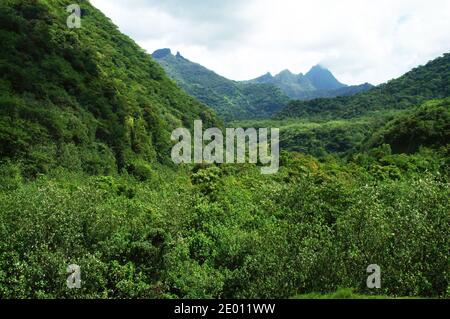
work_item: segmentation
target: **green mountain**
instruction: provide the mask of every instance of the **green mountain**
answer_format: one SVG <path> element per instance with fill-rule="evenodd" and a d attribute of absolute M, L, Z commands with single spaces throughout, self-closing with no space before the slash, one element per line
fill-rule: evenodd
<path fill-rule="evenodd" d="M 3 160 L 22 161 L 28 176 L 45 172 L 56 165 L 97 174 L 125 169 L 132 173 L 145 175 L 149 167 L 146 163 L 165 162 L 170 156 L 170 133 L 174 127 L 191 127 L 194 119 L 201 119 L 208 123 L 216 123 L 215 116 L 212 111 L 189 96 L 175 85 L 165 74 L 163 69 L 128 37 L 119 32 L 116 26 L 98 10 L 91 6 L 88 1 L 79 1 L 83 8 L 82 29 L 69 29 L 66 24 L 67 15 L 66 8 L 70 1 L 25 1 L 7 0 L 0 3 L 0 38 L 2 45 L 0 52 L 0 155 Z"/>
<path fill-rule="evenodd" d="M 388 110 L 398 110 L 421 104 L 427 100 L 444 98 L 449 96 L 450 90 L 450 54 L 447 53 L 423 66 L 418 67 L 399 78 L 378 86 L 370 91 L 361 93 L 348 97 L 339 97 L 331 99 L 317 99 L 309 101 L 293 101 L 277 115 L 277 118 L 288 118 L 292 117 L 299 118 L 331 119 L 348 118 L 352 118 L 366 114 L 369 112 L 376 112 Z"/>
<path fill-rule="evenodd" d="M 447 56 L 386 91 L 386 100 L 378 96 L 365 98 L 364 103 L 392 102 L 393 97 L 409 104 L 400 104 L 408 109 L 392 112 L 389 105 L 372 107 L 382 112 L 366 112 L 364 117 L 341 119 L 347 108 L 331 110 L 336 120 L 325 122 L 328 113 L 318 114 L 320 121 L 292 118 L 280 120 L 266 119 L 262 127 L 281 127 L 283 143 L 291 143 L 289 149 L 282 146 L 279 172 L 273 175 L 261 175 L 260 164 L 175 166 L 166 162 L 171 128 L 191 125 L 194 119 L 202 118 L 206 125 L 218 125 L 211 110 L 179 89 L 158 64 L 86 1 L 79 1 L 83 12 L 81 29 L 68 29 L 66 8 L 73 0 L 3 0 L 0 4 L 0 238 L 0 299 L 172 299 L 284 299 L 300 295 L 312 298 L 324 293 L 337 297 L 404 297 L 448 298 L 450 277 L 448 247 L 450 235 L 448 99 L 428 101 L 416 108 L 408 107 L 412 102 L 432 96 L 449 94 Z M 367 288 L 365 270 L 372 262 L 382 266 L 382 289 Z M 67 288 L 68 266 L 74 264 L 81 268 L 81 288 Z M 244 86 L 241 92 L 257 100 L 264 95 L 252 86 Z"/>
<path fill-rule="evenodd" d="M 370 90 L 373 86 L 367 83 L 362 85 L 354 86 L 348 86 L 339 82 L 329 70 L 319 65 L 312 67 L 308 74 L 292 74 L 289 70 L 285 70 L 274 76 L 269 73 L 253 80 L 248 81 L 248 83 L 259 83 L 272 84 L 278 87 L 292 99 L 308 100 L 318 98 L 328 97 L 347 96 L 353 95 L 365 91 Z"/>
<path fill-rule="evenodd" d="M 338 81 L 330 71 L 320 65 L 316 65 L 304 76 L 313 86 L 317 90 L 334 90 L 342 88 L 346 86 Z"/>
<path fill-rule="evenodd" d="M 280 88 L 289 96 L 293 98 L 297 98 L 308 92 L 313 92 L 316 90 L 310 81 L 302 74 L 295 75 L 288 70 L 285 70 L 274 76 L 268 73 L 258 78 L 249 81 L 249 83 L 261 83 L 277 85 Z"/>
<path fill-rule="evenodd" d="M 198 64 L 190 61 L 181 56 L 180 53 L 173 55 L 170 49 L 162 49 L 156 51 L 152 54 L 153 58 L 164 68 L 169 76 L 181 87 L 191 95 L 212 108 L 217 113 L 219 117 L 227 121 L 239 119 L 260 118 L 265 118 L 269 117 L 286 105 L 289 99 L 282 91 L 275 86 L 270 84 L 250 83 L 245 83 L 229 80 Z"/>
<path fill-rule="evenodd" d="M 417 152 L 422 147 L 437 149 L 447 144 L 450 139 L 449 115 L 450 109 L 449 97 L 442 100 L 432 100 L 418 106 L 413 106 L 405 110 L 387 111 L 349 119 L 337 118 L 332 120 L 299 118 L 288 118 L 275 120 L 243 121 L 234 124 L 238 127 L 276 127 L 281 129 L 280 142 L 282 150 L 297 152 L 322 158 L 332 154 L 336 156 L 345 157 L 375 148 L 381 147 L 385 144 L 390 146 L 393 153 L 405 153 L 409 154 Z"/>
<path fill-rule="evenodd" d="M 315 99 L 320 98 L 330 98 L 339 97 L 352 96 L 362 92 L 370 91 L 374 86 L 368 83 L 364 84 L 351 86 L 346 86 L 338 89 L 326 90 L 317 90 L 308 92 L 304 92 L 299 95 L 297 99 L 306 101 Z"/>
<path fill-rule="evenodd" d="M 314 67 L 306 74 L 293 74 L 289 70 L 285 70 L 275 76 L 268 73 L 256 79 L 248 81 L 234 81 L 227 79 L 196 63 L 189 61 L 178 53 L 174 56 L 170 49 L 161 49 L 154 52 L 152 56 L 166 71 L 171 78 L 181 87 L 191 95 L 212 108 L 223 119 L 227 121 L 233 120 L 262 119 L 270 117 L 279 111 L 292 99 L 309 100 L 319 98 L 324 98 L 342 96 L 349 96 L 369 90 L 374 87 L 368 83 L 356 86 L 348 86 L 339 82 L 330 71 L 318 65 Z"/>
<path fill-rule="evenodd" d="M 236 123 L 237 126 L 252 127 L 277 127 L 281 129 L 281 147 L 286 150 L 304 153 L 318 157 L 322 157 L 332 154 L 345 157 L 368 149 L 380 147 L 387 143 L 394 153 L 410 153 L 418 151 L 420 147 L 445 146 L 448 140 L 448 123 L 449 69 L 449 53 L 423 66 L 415 69 L 400 78 L 366 92 L 350 97 L 343 97 L 320 99 L 309 101 L 293 101 L 271 120 L 261 121 L 245 121 Z M 446 99 L 442 101 L 433 99 Z M 391 123 L 386 127 L 386 123 Z"/>

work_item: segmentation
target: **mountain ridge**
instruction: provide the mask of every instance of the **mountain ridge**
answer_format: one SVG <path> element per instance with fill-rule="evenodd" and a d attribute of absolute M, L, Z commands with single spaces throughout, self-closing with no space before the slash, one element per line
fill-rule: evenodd
<path fill-rule="evenodd" d="M 326 68 L 319 64 L 314 66 L 305 74 L 305 78 L 307 78 L 317 90 L 334 90 L 349 86 L 344 84 L 343 84 L 337 80 L 335 76 Z"/>
<path fill-rule="evenodd" d="M 331 71 L 319 64 L 314 66 L 305 74 L 301 73 L 297 74 L 292 73 L 290 70 L 286 69 L 275 75 L 273 75 L 269 72 L 264 75 L 245 82 L 252 83 L 260 83 L 273 84 L 282 89 L 291 99 L 308 100 L 318 98 L 329 97 L 346 96 L 369 90 L 374 87 L 371 84 L 367 83 L 349 86 L 338 81 Z"/>
<path fill-rule="evenodd" d="M 152 55 L 155 60 L 162 66 L 170 77 L 182 88 L 189 94 L 207 105 L 217 113 L 219 117 L 226 121 L 239 119 L 260 118 L 266 118 L 271 116 L 280 110 L 286 105 L 289 99 L 280 89 L 275 86 L 270 84 L 254 83 L 246 83 L 230 80 L 199 64 L 191 61 L 183 57 L 179 51 L 175 56 L 170 49 L 161 49 L 155 51 Z"/>
<path fill-rule="evenodd" d="M 228 79 L 205 67 L 200 64 L 185 58 L 178 51 L 175 56 L 170 48 L 154 50 L 152 56 L 165 70 L 172 79 L 189 94 L 212 108 L 224 121 L 263 118 L 268 118 L 281 110 L 292 99 L 308 100 L 323 97 L 347 96 L 371 89 L 373 86 L 368 83 L 356 86 L 348 86 L 339 82 L 329 70 L 319 65 L 314 66 L 305 74 L 294 74 L 287 69 L 274 76 L 269 72 L 258 78 L 246 81 L 235 81 Z"/>
<path fill-rule="evenodd" d="M 450 53 L 446 53 L 422 66 L 416 67 L 402 76 L 373 88 L 369 91 L 360 93 L 350 96 L 331 98 L 321 98 L 308 101 L 292 101 L 280 112 L 275 116 L 278 118 L 308 118 L 313 117 L 333 119 L 342 118 L 353 118 L 367 113 L 391 109 L 396 110 L 406 109 L 412 106 L 421 104 L 428 100 L 446 98 L 450 93 L 450 74 L 448 71 L 450 68 Z"/>

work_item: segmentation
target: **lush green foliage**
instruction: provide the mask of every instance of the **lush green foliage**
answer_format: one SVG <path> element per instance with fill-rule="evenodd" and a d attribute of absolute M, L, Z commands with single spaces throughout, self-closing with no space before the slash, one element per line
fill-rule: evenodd
<path fill-rule="evenodd" d="M 413 70 L 401 77 L 379 86 L 367 92 L 362 93 L 349 97 L 340 97 L 332 99 L 319 99 L 308 101 L 293 101 L 276 116 L 280 118 L 293 117 L 297 118 L 328 119 L 351 118 L 357 117 L 369 113 L 374 113 L 385 110 L 395 110 L 408 108 L 422 103 L 430 99 L 436 99 L 448 97 L 450 94 L 450 53 L 447 54 L 430 62 L 426 65 Z"/>
<path fill-rule="evenodd" d="M 175 86 L 160 67 L 131 40 L 120 33 L 108 19 L 86 1 L 80 1 L 83 9 L 83 28 L 70 30 L 66 25 L 67 13 L 65 9 L 69 1 L 6 0 L 0 3 L 0 36 L 2 47 L 0 54 L 0 157 L 23 161 L 26 165 L 26 174 L 30 176 L 47 172 L 49 168 L 61 165 L 71 169 L 80 169 L 93 174 L 101 174 L 124 168 L 132 170 L 135 161 L 142 159 L 151 162 L 163 162 L 169 157 L 170 137 L 171 129 L 182 126 L 192 127 L 193 120 L 201 118 L 207 123 L 213 124 L 215 116 L 204 106 L 194 100 Z"/>
<path fill-rule="evenodd" d="M 354 293 L 352 289 L 346 288 L 340 288 L 336 292 L 328 294 L 313 293 L 300 295 L 296 295 L 293 299 L 341 299 L 339 300 L 348 299 L 394 299 L 389 296 L 375 295 L 365 295 Z M 407 298 L 398 298 L 401 299 L 409 299 Z"/>
<path fill-rule="evenodd" d="M 178 54 L 176 56 L 172 55 L 169 49 L 163 49 L 153 52 L 153 57 L 158 61 L 172 79 L 190 94 L 216 111 L 219 117 L 226 121 L 239 119 L 260 118 L 266 118 L 270 117 L 286 105 L 289 99 L 282 91 L 273 85 L 269 84 L 256 84 L 232 81 L 220 76 L 204 67 L 188 60 Z"/>
<path fill-rule="evenodd" d="M 319 90 L 311 92 L 305 92 L 298 95 L 296 99 L 303 100 L 311 100 L 321 98 L 328 98 L 341 97 L 352 96 L 362 92 L 370 91 L 374 86 L 368 83 L 363 84 L 343 87 L 338 89 L 326 90 Z"/>
<path fill-rule="evenodd" d="M 290 118 L 278 120 L 252 120 L 231 122 L 236 127 L 276 127 L 281 129 L 281 147 L 285 150 L 299 152 L 319 157 L 327 156 L 331 154 L 345 156 L 386 144 L 390 145 L 394 153 L 413 153 L 423 146 L 433 148 L 438 148 L 446 145 L 450 139 L 450 103 L 448 98 L 441 100 L 434 100 L 427 102 L 420 106 L 398 111 L 385 111 L 356 118 L 348 119 L 338 119 L 329 121 L 323 120 L 294 119 Z"/>
<path fill-rule="evenodd" d="M 160 167 L 154 169 L 152 178 L 144 182 L 127 175 L 112 177 L 90 177 L 60 169 L 31 182 L 23 182 L 20 176 L 20 167 L 12 163 L 1 165 L 2 187 L 0 197 L 0 298 L 51 298 L 55 297 L 104 298 L 136 297 L 141 298 L 283 298 L 310 292 L 332 292 L 341 287 L 352 287 L 359 293 L 374 294 L 365 287 L 367 265 L 377 263 L 383 268 L 383 287 L 378 293 L 393 296 L 444 296 L 448 293 L 449 267 L 449 197 L 448 179 L 441 155 L 424 151 L 414 156 L 384 155 L 378 158 L 369 154 L 356 157 L 347 164 L 331 158 L 321 163 L 310 157 L 285 153 L 282 159 L 283 167 L 278 175 L 261 177 L 258 167 L 248 166 L 196 167 L 191 172 Z M 83 285 L 81 290 L 72 291 L 65 288 L 66 268 L 71 262 L 81 266 Z"/>
<path fill-rule="evenodd" d="M 331 121 L 311 121 L 298 119 L 270 120 L 254 120 L 233 122 L 232 125 L 238 127 L 273 127 L 280 128 L 280 145 L 283 150 L 293 151 L 311 155 L 318 157 L 323 157 L 331 154 L 345 156 L 361 150 L 367 141 L 378 128 L 382 127 L 387 119 L 391 119 L 392 115 L 385 114 L 380 117 L 364 117 L 351 120 L 343 119 Z"/>
<path fill-rule="evenodd" d="M 419 107 L 395 118 L 373 136 L 371 141 L 368 147 L 380 146 L 383 144 L 390 144 L 394 153 L 415 153 L 421 146 L 434 147 L 446 146 L 450 139 L 450 98 L 443 100 L 430 101 Z"/>

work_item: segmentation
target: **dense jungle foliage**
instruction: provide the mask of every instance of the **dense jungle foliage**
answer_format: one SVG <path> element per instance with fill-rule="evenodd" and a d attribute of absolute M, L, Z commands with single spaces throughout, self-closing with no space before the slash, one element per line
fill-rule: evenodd
<path fill-rule="evenodd" d="M 143 182 L 125 173 L 113 176 L 91 176 L 60 169 L 31 181 L 24 180 L 19 166 L 6 162 L 1 166 L 0 219 L 0 297 L 5 298 L 283 298 L 311 292 L 332 292 L 341 287 L 350 287 L 358 292 L 370 295 L 441 297 L 448 296 L 449 262 L 448 148 L 437 152 L 425 149 L 413 155 L 392 155 L 388 146 L 356 155 L 346 163 L 333 157 L 320 161 L 305 155 L 285 153 L 282 158 L 283 165 L 278 175 L 262 176 L 258 167 L 248 166 L 199 167 L 183 170 L 172 170 L 166 167 L 155 168 L 150 179 Z M 83 284 L 81 290 L 71 291 L 65 287 L 66 268 L 71 262 L 81 266 Z M 375 292 L 366 288 L 366 267 L 374 262 L 382 267 L 382 289 Z"/>
<path fill-rule="evenodd" d="M 448 68 L 449 54 L 382 88 L 386 95 L 366 93 L 350 99 L 374 99 L 374 110 L 383 98 L 385 112 L 376 117 L 362 110 L 336 108 L 329 123 L 325 117 L 311 123 L 310 118 L 260 122 L 261 126 L 282 124 L 282 143 L 290 143 L 282 153 L 279 174 L 261 175 L 259 165 L 189 165 L 177 167 L 169 162 L 171 129 L 181 126 L 191 127 L 195 119 L 203 119 L 205 125 L 218 125 L 214 113 L 179 89 L 156 63 L 87 1 L 80 1 L 83 9 L 82 28 L 70 30 L 66 26 L 68 0 L 3 0 L 0 5 L 0 184 L 0 299 L 19 298 L 275 298 L 335 296 L 450 297 L 449 250 L 450 246 L 449 161 L 449 97 L 443 69 Z M 382 268 L 382 289 L 370 290 L 366 287 L 367 267 L 376 263 Z M 70 263 L 81 266 L 82 289 L 68 289 L 66 268 Z M 417 72 L 435 80 L 423 84 L 410 82 L 410 78 L 423 79 Z M 345 112 L 366 115 L 348 120 Z"/>

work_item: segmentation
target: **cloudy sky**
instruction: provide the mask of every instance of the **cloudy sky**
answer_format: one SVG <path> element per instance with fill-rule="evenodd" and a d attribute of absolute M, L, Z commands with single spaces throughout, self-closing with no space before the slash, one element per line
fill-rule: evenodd
<path fill-rule="evenodd" d="M 247 80 L 269 72 L 274 74 L 289 68 L 293 73 L 307 72 L 312 65 L 321 64 L 327 67 L 344 83 L 355 84 L 367 82 L 378 84 L 399 76 L 413 68 L 450 51 L 450 0 L 209 0 L 91 0 L 92 4 L 101 10 L 122 30 L 150 53 L 159 48 L 171 48 L 173 52 L 180 51 L 183 56 L 201 64 L 228 78 L 236 80 Z"/>

